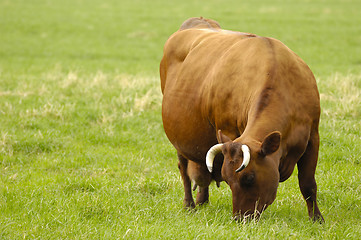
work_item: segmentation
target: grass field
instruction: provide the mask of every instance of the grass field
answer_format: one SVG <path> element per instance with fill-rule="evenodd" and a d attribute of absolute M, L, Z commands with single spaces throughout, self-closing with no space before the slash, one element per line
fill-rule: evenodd
<path fill-rule="evenodd" d="M 0 239 L 247 239 L 361 239 L 361 30 L 360 1 L 344 0 L 258 1 L 215 0 L 205 1 L 89 0 L 0 0 Z M 188 17 L 201 16 L 216 19 L 224 29 L 238 30 L 280 39 L 307 62 L 317 78 L 321 99 L 322 114 L 320 125 L 321 142 L 319 163 L 316 173 L 319 207 L 326 221 L 323 225 L 311 223 L 308 219 L 306 205 L 298 188 L 296 172 L 286 182 L 280 184 L 276 200 L 262 215 L 258 223 L 241 224 L 232 221 L 231 191 L 224 182 L 218 190 L 213 183 L 210 190 L 210 203 L 194 212 L 182 210 L 183 190 L 177 166 L 176 153 L 164 134 L 161 119 L 161 96 L 158 69 L 164 42 Z"/>

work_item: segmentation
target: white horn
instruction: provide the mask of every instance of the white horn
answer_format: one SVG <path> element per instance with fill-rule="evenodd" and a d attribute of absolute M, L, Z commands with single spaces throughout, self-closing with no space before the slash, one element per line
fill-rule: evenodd
<path fill-rule="evenodd" d="M 222 151 L 222 148 L 223 144 L 217 144 L 212 147 L 211 147 L 207 153 L 206 158 L 206 164 L 210 173 L 212 173 L 213 168 L 213 164 L 215 156 L 220 152 Z"/>
<path fill-rule="evenodd" d="M 241 166 L 236 170 L 236 172 L 240 172 L 241 171 L 245 168 L 246 168 L 250 161 L 250 151 L 248 146 L 246 145 L 242 145 L 241 150 L 242 148 L 243 154 L 243 162 Z"/>

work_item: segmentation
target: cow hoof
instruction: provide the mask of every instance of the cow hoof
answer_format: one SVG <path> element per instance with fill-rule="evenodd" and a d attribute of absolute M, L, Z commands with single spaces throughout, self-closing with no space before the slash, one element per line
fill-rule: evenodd
<path fill-rule="evenodd" d="M 195 204 L 193 200 L 184 200 L 183 205 L 184 209 L 189 210 L 191 210 L 195 208 Z"/>
<path fill-rule="evenodd" d="M 326 222 L 325 221 L 322 215 L 315 215 L 312 219 L 313 222 L 316 223 L 322 224 Z"/>
<path fill-rule="evenodd" d="M 198 202 L 198 200 L 196 204 L 198 206 L 201 206 L 207 204 L 209 202 L 208 199 L 207 200 L 203 200 Z"/>

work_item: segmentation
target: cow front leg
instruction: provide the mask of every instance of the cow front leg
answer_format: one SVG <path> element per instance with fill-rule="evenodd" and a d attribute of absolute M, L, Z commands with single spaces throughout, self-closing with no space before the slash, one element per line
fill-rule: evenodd
<path fill-rule="evenodd" d="M 188 208 L 191 209 L 195 207 L 195 205 L 192 194 L 191 185 L 191 181 L 189 176 L 187 172 L 188 164 L 188 160 L 178 153 L 178 161 L 179 159 L 178 166 L 183 182 L 184 188 L 184 192 L 185 194 L 183 204 L 184 208 Z"/>
<path fill-rule="evenodd" d="M 311 136 L 305 152 L 297 164 L 298 169 L 298 173 L 299 185 L 301 192 L 306 201 L 308 210 L 309 217 L 314 221 L 324 222 L 324 219 L 318 207 L 317 202 L 317 185 L 315 179 L 315 172 L 317 163 L 319 146 L 319 137 L 318 133 Z"/>

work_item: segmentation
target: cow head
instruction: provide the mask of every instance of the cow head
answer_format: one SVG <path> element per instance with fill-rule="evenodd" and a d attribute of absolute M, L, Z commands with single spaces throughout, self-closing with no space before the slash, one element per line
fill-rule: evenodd
<path fill-rule="evenodd" d="M 254 141 L 249 141 L 246 143 L 239 142 L 239 138 L 233 141 L 225 135 L 219 130 L 218 135 L 219 144 L 212 147 L 207 154 L 207 165 L 210 172 L 212 171 L 213 161 L 216 154 L 222 152 L 224 156 L 223 166 L 221 171 L 222 177 L 230 187 L 232 192 L 233 206 L 233 213 L 236 219 L 248 216 L 258 217 L 261 212 L 267 208 L 275 199 L 279 180 L 278 162 L 274 159 L 274 153 L 279 149 L 281 138 L 281 134 L 277 131 L 273 132 L 266 136 L 262 142 Z"/>

